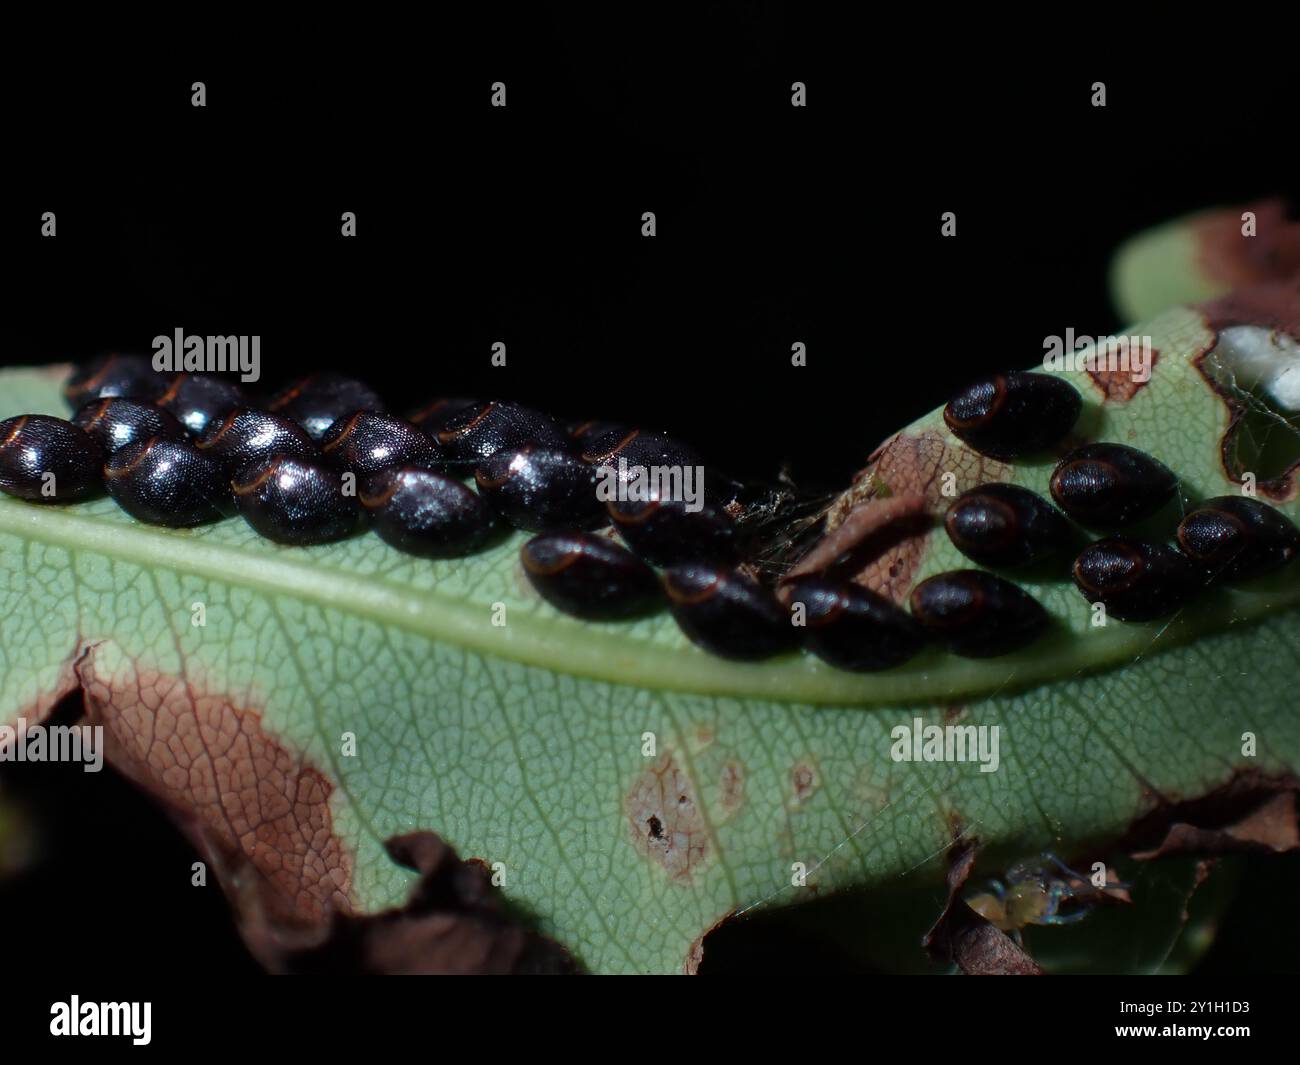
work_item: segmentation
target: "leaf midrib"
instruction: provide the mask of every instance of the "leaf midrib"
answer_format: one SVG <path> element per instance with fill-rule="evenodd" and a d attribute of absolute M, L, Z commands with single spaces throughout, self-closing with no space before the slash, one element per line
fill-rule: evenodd
<path fill-rule="evenodd" d="M 617 629 L 575 621 L 540 607 L 546 613 L 512 611 L 505 626 L 491 625 L 491 603 L 474 603 L 430 591 L 413 591 L 381 576 L 352 574 L 322 562 L 318 556 L 288 557 L 297 547 L 270 554 L 244 551 L 179 532 L 83 514 L 64 508 L 0 500 L 0 530 L 33 541 L 100 555 L 145 567 L 162 567 L 267 594 L 289 596 L 501 658 L 612 683 L 703 694 L 744 696 L 842 706 L 944 702 L 996 691 L 1011 691 L 1128 661 L 1135 655 L 1167 650 L 1233 622 L 1256 620 L 1268 612 L 1300 603 L 1300 581 L 1281 582 L 1268 593 L 1221 592 L 1211 601 L 1184 612 L 1164 627 L 1114 624 L 1092 636 L 1081 652 L 1077 636 L 1052 637 L 1016 655 L 982 661 L 955 659 L 932 651 L 892 674 L 860 675 L 831 669 L 808 655 L 759 663 L 729 662 L 688 646 L 663 646 L 628 637 Z"/>

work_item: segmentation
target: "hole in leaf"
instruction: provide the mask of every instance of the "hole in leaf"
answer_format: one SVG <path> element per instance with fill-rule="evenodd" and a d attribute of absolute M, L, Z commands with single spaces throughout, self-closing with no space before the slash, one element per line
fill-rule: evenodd
<path fill-rule="evenodd" d="M 1282 332 L 1255 326 L 1235 326 L 1221 330 L 1217 345 L 1200 360 L 1200 370 L 1228 405 L 1233 418 L 1222 443 L 1224 469 L 1238 482 L 1250 473 L 1267 489 L 1267 482 L 1282 482 L 1300 463 L 1300 341 Z M 1276 494 L 1289 495 L 1289 485 L 1278 483 Z"/>

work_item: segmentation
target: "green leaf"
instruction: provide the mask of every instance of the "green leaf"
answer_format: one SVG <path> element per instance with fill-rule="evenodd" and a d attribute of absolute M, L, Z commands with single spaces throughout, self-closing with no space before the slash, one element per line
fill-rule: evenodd
<path fill-rule="evenodd" d="M 625 626 L 585 624 L 557 614 L 533 594 L 518 568 L 519 538 L 470 559 L 432 563 L 400 555 L 371 535 L 320 548 L 283 548 L 258 538 L 238 519 L 187 532 L 136 524 L 107 499 L 63 508 L 0 498 L 0 721 L 38 715 L 80 680 L 113 739 L 109 757 L 180 810 L 226 861 L 249 862 L 303 921 L 317 919 L 330 902 L 365 911 L 401 904 L 411 879 L 383 853 L 385 837 L 426 828 L 499 869 L 506 893 L 593 971 L 678 971 L 701 936 L 726 916 L 853 888 L 888 886 L 907 873 L 941 883 L 945 851 L 956 837 L 979 837 L 990 869 L 1049 848 L 1068 855 L 1112 843 L 1160 800 L 1202 795 L 1242 773 L 1293 774 L 1300 759 L 1300 733 L 1289 700 L 1300 639 L 1300 567 L 1250 587 L 1217 592 L 1163 624 L 1092 626 L 1088 606 L 1062 575 L 1025 583 L 1058 621 L 1058 633 L 1017 655 L 976 662 L 932 652 L 884 675 L 849 675 L 803 655 L 756 665 L 723 662 L 689 645 L 667 615 Z M 1214 342 L 1198 312 L 1179 308 L 1129 332 L 1150 334 L 1160 356 L 1150 384 L 1125 403 L 1105 403 L 1084 374 L 1074 379 L 1087 401 L 1081 430 L 1147 450 L 1179 473 L 1188 499 L 1231 491 L 1217 452 L 1229 415 L 1190 361 Z M 967 762 L 894 762 L 892 730 L 914 721 L 1001 726 L 998 771 Z M 54 372 L 10 370 L 0 375 L 0 414 L 63 413 Z M 964 490 L 979 474 L 933 412 L 898 438 L 935 440 Z M 929 535 L 915 579 L 967 564 L 941 533 Z M 1010 479 L 1044 492 L 1050 463 L 1015 466 Z M 1258 756 L 1242 756 L 1244 732 L 1258 736 Z M 505 604 L 505 626 L 493 625 L 494 604 Z M 791 886 L 798 865 L 807 870 L 806 886 Z"/>
<path fill-rule="evenodd" d="M 1202 302 L 1223 294 L 1232 287 L 1206 271 L 1203 249 L 1203 224 L 1220 218 L 1229 212 L 1211 210 L 1176 219 L 1133 236 L 1121 247 L 1112 260 L 1110 281 L 1113 301 L 1123 317 L 1130 321 L 1146 319 L 1176 304 Z M 1232 212 L 1232 218 L 1238 218 L 1240 213 Z"/>

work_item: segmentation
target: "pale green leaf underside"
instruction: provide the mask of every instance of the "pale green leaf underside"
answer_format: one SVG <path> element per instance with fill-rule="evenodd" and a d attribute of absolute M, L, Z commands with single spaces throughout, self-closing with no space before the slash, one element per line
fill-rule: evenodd
<path fill-rule="evenodd" d="M 419 828 L 436 829 L 465 854 L 505 864 L 507 893 L 536 911 L 543 925 L 596 971 L 679 970 L 693 941 L 729 911 L 813 897 L 790 884 L 792 862 L 804 862 L 817 891 L 882 882 L 926 862 L 938 877 L 955 818 L 1007 858 L 1111 836 L 1145 808 L 1144 794 L 1195 794 L 1224 780 L 1237 765 L 1281 772 L 1300 763 L 1300 738 L 1286 699 L 1300 637 L 1297 575 L 1213 598 L 1167 625 L 1090 627 L 1087 606 L 1067 582 L 1031 587 L 1067 631 L 1021 655 L 976 664 L 935 654 L 889 674 L 855 677 L 804 657 L 755 666 L 725 663 L 688 646 L 667 616 L 629 626 L 597 626 L 562 617 L 536 599 L 518 571 L 518 539 L 476 558 L 438 564 L 408 559 L 370 536 L 322 549 L 284 549 L 260 540 L 237 519 L 191 533 L 134 524 L 108 500 L 67 508 L 39 507 L 0 497 L 0 720 L 9 720 L 55 685 L 71 653 L 82 642 L 99 641 L 101 670 L 158 670 L 264 708 L 266 727 L 335 778 L 334 827 L 356 855 L 356 895 L 371 909 L 401 901 L 408 879 L 381 852 L 384 837 Z M 1100 407 L 1085 380 L 1089 435 L 1133 444 L 1160 457 L 1181 475 L 1191 497 L 1228 491 L 1216 453 L 1227 415 L 1186 360 L 1209 342 L 1196 314 L 1174 310 L 1147 327 L 1161 356 L 1155 381 L 1128 405 Z M 954 703 L 967 706 L 963 724 L 1002 724 L 1001 770 L 984 774 L 973 764 L 905 764 L 890 760 L 890 729 L 918 715 L 935 722 Z M 635 841 L 645 809 L 629 800 L 669 756 L 680 776 L 661 797 L 667 810 L 686 790 L 701 816 L 663 865 Z M 54 376 L 13 370 L 0 377 L 0 417 L 30 410 L 63 414 Z M 919 576 L 966 564 L 939 535 Z M 1019 468 L 1015 480 L 1044 491 L 1048 466 Z M 1259 736 L 1259 758 L 1240 758 L 1241 733 Z M 339 736 L 357 733 L 358 756 L 340 757 Z M 659 760 L 641 755 L 645 732 L 656 735 Z M 206 603 L 207 627 L 190 625 L 194 602 Z M 507 626 L 490 624 L 495 602 L 507 604 Z M 941 431 L 937 414 L 917 426 Z"/>
<path fill-rule="evenodd" d="M 1197 220 L 1220 213 L 1213 210 L 1172 220 L 1137 234 L 1126 241 L 1113 257 L 1110 273 L 1111 296 L 1125 321 L 1146 320 L 1170 306 L 1181 303 L 1197 303 L 1223 295 L 1227 286 L 1206 275 L 1202 258 L 1202 239 L 1196 229 Z"/>

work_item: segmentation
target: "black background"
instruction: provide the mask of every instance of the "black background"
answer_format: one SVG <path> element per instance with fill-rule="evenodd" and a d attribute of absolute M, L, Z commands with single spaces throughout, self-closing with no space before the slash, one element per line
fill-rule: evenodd
<path fill-rule="evenodd" d="M 987 367 L 1026 367 L 1042 357 L 1043 336 L 1117 328 L 1105 289 L 1108 257 L 1125 235 L 1191 209 L 1292 191 L 1297 179 L 1293 109 L 1300 77 L 1283 41 L 1255 31 L 1248 46 L 1217 48 L 1179 21 L 1113 29 L 1083 18 L 1048 27 L 944 16 L 891 25 L 793 14 L 776 4 L 696 4 L 673 15 L 617 18 L 567 6 L 470 23 L 439 20 L 374 33 L 309 28 L 287 48 L 258 34 L 200 51 L 192 43 L 129 57 L 108 50 L 73 60 L 59 53 L 8 73 L 9 170 L 21 191 L 7 212 L 1 357 L 16 363 L 77 358 L 104 348 L 149 348 L 158 333 L 260 334 L 266 386 L 316 367 L 358 370 L 401 409 L 427 396 L 460 393 L 527 400 L 570 417 L 600 416 L 675 431 L 739 472 L 769 476 L 788 459 L 801 483 L 840 485 L 879 441 Z M 40 237 L 39 214 L 57 212 L 58 238 Z M 789 106 L 792 81 L 808 84 L 808 108 Z M 958 239 L 940 237 L 940 215 L 957 212 Z M 509 107 L 490 108 L 490 85 L 506 82 Z M 340 236 L 342 211 L 357 212 L 358 237 Z M 192 81 L 207 83 L 208 107 L 190 106 Z M 507 343 L 508 367 L 490 366 L 490 345 Z M 794 341 L 808 344 L 808 366 L 789 365 Z M 1106 82 L 1108 107 L 1091 106 L 1092 82 Z M 657 213 L 658 236 L 639 235 L 645 210 Z"/>
<path fill-rule="evenodd" d="M 12 39 L 3 76 L 6 158 L 0 360 L 16 364 L 77 359 L 104 348 L 148 348 L 156 333 L 260 334 L 265 386 L 323 366 L 363 375 L 400 409 L 440 393 L 516 398 L 571 417 L 597 416 L 671 430 L 738 472 L 771 477 L 783 462 L 810 488 L 841 485 L 879 441 L 982 371 L 1034 364 L 1047 334 L 1102 333 L 1122 325 L 1107 302 L 1106 263 L 1124 236 L 1192 209 L 1297 192 L 1296 116 L 1300 85 L 1289 32 L 1263 16 L 1223 27 L 1167 16 L 1060 15 L 1054 22 L 931 12 L 845 21 L 765 3 L 717 3 L 613 17 L 574 7 L 493 12 L 476 24 L 436 14 L 360 30 L 347 21 L 304 24 L 284 33 L 192 34 L 155 46 L 32 49 Z M 29 799 L 60 843 L 27 879 L 0 888 L 0 912 L 94 907 L 108 919 L 94 952 L 56 922 L 31 932 L 69 964 L 159 973 L 203 951 L 210 972 L 251 970 L 215 891 L 196 906 L 185 849 L 125 785 L 65 774 L 56 796 L 30 767 L 15 767 L 0 781 Z M 1245 906 L 1219 954 L 1228 970 L 1252 968 L 1247 951 L 1268 896 Z M 957 212 L 958 239 L 940 238 L 940 215 Z M 58 238 L 40 237 L 40 213 L 57 212 Z M 491 83 L 506 82 L 509 107 L 489 107 Z M 808 84 L 808 107 L 789 107 L 794 80 Z M 358 237 L 340 236 L 341 212 L 357 212 Z M 506 369 L 488 362 L 494 340 L 509 345 Z M 207 83 L 207 108 L 190 106 L 192 81 Z M 790 366 L 790 345 L 807 343 L 807 367 Z M 1091 107 L 1092 82 L 1106 82 L 1108 106 Z M 657 213 L 658 236 L 639 235 L 645 210 Z M 1264 874 L 1258 890 L 1276 893 L 1281 864 Z"/>

